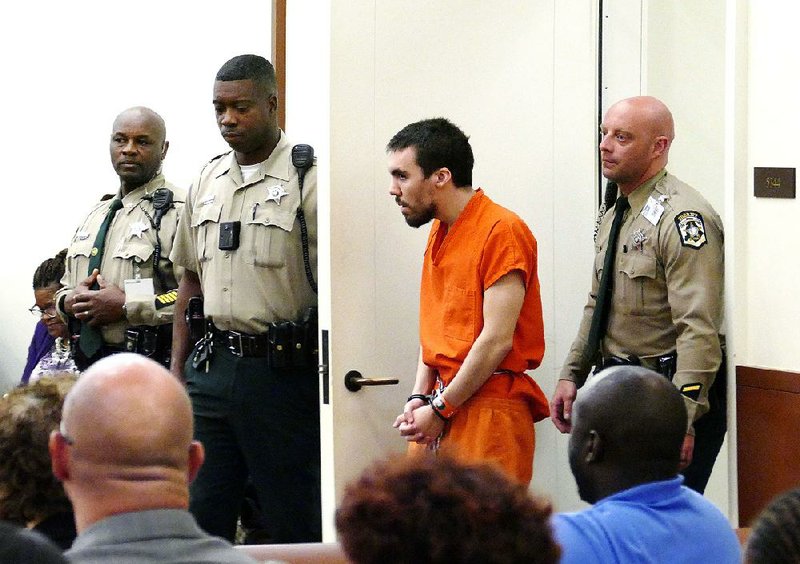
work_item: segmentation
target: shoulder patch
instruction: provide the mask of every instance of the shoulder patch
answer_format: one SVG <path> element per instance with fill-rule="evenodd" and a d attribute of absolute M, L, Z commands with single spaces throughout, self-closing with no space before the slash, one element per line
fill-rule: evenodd
<path fill-rule="evenodd" d="M 160 309 L 168 306 L 173 304 L 177 299 L 178 294 L 177 290 L 171 290 L 167 292 L 155 296 L 155 305 L 156 309 Z"/>
<path fill-rule="evenodd" d="M 704 223 L 702 216 L 698 211 L 683 211 L 676 215 L 675 219 L 675 223 L 683 246 L 698 249 L 708 242 L 707 241 Z"/>
<path fill-rule="evenodd" d="M 698 382 L 692 383 L 683 385 L 679 390 L 681 394 L 697 402 L 699 396 L 702 389 L 702 384 Z"/>

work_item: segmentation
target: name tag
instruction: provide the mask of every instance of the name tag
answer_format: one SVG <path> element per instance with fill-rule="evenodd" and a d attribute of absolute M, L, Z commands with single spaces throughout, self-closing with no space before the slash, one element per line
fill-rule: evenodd
<path fill-rule="evenodd" d="M 641 214 L 653 225 L 657 225 L 664 212 L 664 208 L 662 204 L 655 200 L 651 195 L 642 210 Z"/>
<path fill-rule="evenodd" d="M 151 299 L 154 294 L 153 278 L 144 278 L 142 279 L 126 279 L 124 282 L 124 288 L 126 296 L 126 302 L 146 300 Z"/>

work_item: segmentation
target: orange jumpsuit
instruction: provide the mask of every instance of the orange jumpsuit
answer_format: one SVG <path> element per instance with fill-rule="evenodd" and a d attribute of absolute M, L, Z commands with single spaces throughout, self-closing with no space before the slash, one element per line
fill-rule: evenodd
<path fill-rule="evenodd" d="M 544 353 L 544 338 L 540 290 L 537 271 L 537 243 L 527 225 L 514 213 L 494 203 L 479 188 L 455 222 L 446 231 L 437 219 L 433 222 L 424 257 L 421 287 L 420 333 L 423 362 L 436 371 L 445 386 L 453 380 L 483 327 L 483 295 L 500 277 L 517 270 L 523 275 L 526 291 L 522 309 L 515 328 L 512 349 L 489 379 L 451 418 L 439 443 L 439 449 L 465 461 L 494 461 L 519 482 L 527 483 L 531 480 L 535 439 L 534 423 L 549 414 L 547 399 L 537 384 L 524 371 L 539 367 Z"/>

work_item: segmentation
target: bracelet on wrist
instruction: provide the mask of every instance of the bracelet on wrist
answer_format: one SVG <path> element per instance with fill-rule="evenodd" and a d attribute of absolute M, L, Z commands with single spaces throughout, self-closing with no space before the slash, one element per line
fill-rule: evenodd
<path fill-rule="evenodd" d="M 413 400 L 414 399 L 419 399 L 426 403 L 426 404 L 430 402 L 430 398 L 428 395 L 422 394 L 412 394 L 407 398 L 407 402 L 409 402 Z"/>
<path fill-rule="evenodd" d="M 444 420 L 448 420 L 457 412 L 457 408 L 448 402 L 440 392 L 431 398 L 430 404 L 434 411 L 438 415 Z"/>
<path fill-rule="evenodd" d="M 444 422 L 449 422 L 449 418 L 446 418 L 437 408 L 432 405 L 434 404 L 430 404 L 433 412 L 436 416 Z"/>

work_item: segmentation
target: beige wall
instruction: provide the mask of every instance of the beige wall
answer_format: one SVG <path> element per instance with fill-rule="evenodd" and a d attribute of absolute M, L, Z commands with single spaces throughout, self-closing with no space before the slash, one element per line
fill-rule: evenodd
<path fill-rule="evenodd" d="M 746 208 L 740 219 L 743 232 L 743 248 L 738 251 L 744 262 L 737 274 L 744 287 L 740 315 L 742 336 L 738 350 L 737 364 L 765 367 L 800 372 L 800 349 L 798 342 L 800 315 L 800 300 L 798 296 L 800 232 L 800 200 L 766 199 L 753 197 L 753 167 L 800 167 L 800 110 L 797 105 L 800 98 L 800 50 L 797 46 L 797 22 L 800 17 L 800 4 L 775 0 L 760 0 L 748 3 L 742 17 L 748 17 L 749 52 L 747 61 L 742 61 L 742 66 L 747 69 L 747 90 L 746 113 L 736 116 L 748 133 L 746 149 L 742 157 L 746 163 L 746 169 L 735 189 L 742 194 Z"/>

